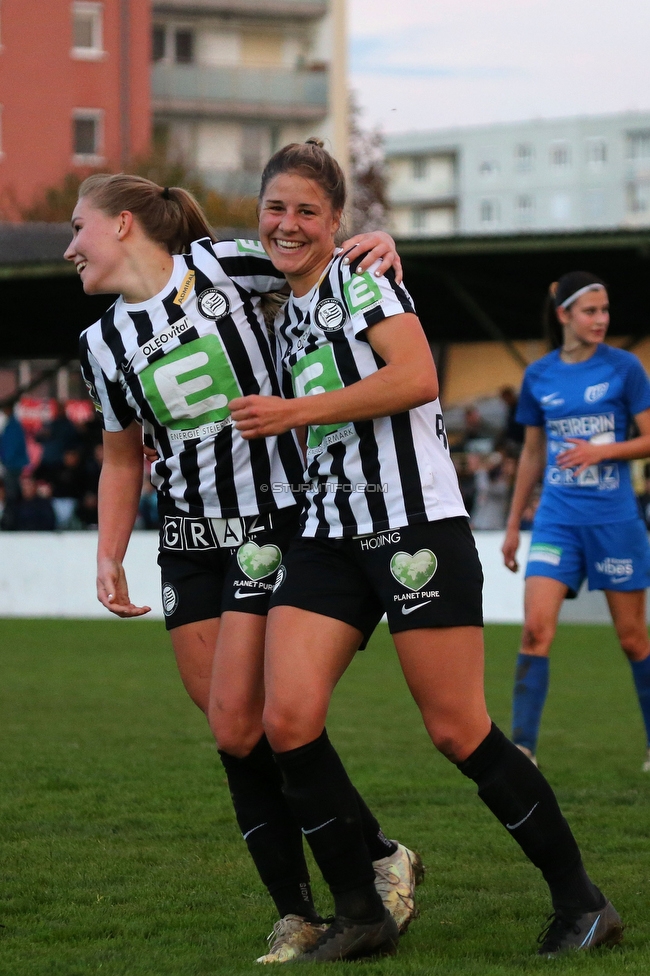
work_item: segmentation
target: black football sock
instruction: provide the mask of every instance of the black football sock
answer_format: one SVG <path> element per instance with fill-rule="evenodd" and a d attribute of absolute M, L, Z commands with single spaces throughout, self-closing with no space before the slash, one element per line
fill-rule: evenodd
<path fill-rule="evenodd" d="M 282 791 L 282 776 L 264 735 L 248 756 L 240 758 L 218 751 L 227 775 L 230 791 L 238 823 L 261 879 L 275 903 L 281 918 L 288 914 L 296 914 L 315 920 L 319 918 L 314 906 L 300 828 L 289 807 Z"/>
<path fill-rule="evenodd" d="M 372 861 L 378 860 L 391 855 L 397 850 L 397 843 L 386 838 L 378 822 L 357 790 L 355 789 L 356 796 L 364 839 Z"/>
<path fill-rule="evenodd" d="M 476 782 L 481 799 L 519 844 L 526 855 L 541 871 L 550 889 L 554 908 L 595 911 L 604 906 L 605 900 L 599 889 L 589 879 L 583 866 L 579 849 L 567 822 L 561 812 L 552 788 L 532 762 L 493 724 L 487 737 L 467 759 L 457 765 L 461 772 Z"/>
<path fill-rule="evenodd" d="M 319 738 L 299 748 L 276 754 L 276 760 L 283 774 L 285 796 L 310 845 L 316 861 L 334 897 L 336 914 L 360 920 L 379 919 L 383 913 L 383 906 L 374 886 L 374 868 L 364 839 L 356 793 L 336 752 L 324 731 Z"/>

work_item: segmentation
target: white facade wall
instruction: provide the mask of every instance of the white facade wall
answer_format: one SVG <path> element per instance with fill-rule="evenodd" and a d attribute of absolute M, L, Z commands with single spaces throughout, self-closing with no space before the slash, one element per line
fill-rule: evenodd
<path fill-rule="evenodd" d="M 18 617 L 99 618 L 113 621 L 126 628 L 138 625 L 133 621 L 123 621 L 111 614 L 97 601 L 95 593 L 95 559 L 97 538 L 94 532 L 45 533 L 6 533 L 0 533 L 0 617 Z M 485 577 L 484 594 L 484 613 L 486 622 L 522 623 L 523 618 L 523 572 L 514 575 L 504 567 L 501 552 L 503 533 L 485 531 L 474 534 Z M 162 619 L 159 570 L 156 564 L 158 534 L 154 532 L 136 532 L 132 536 L 124 563 L 131 598 L 137 606 L 149 605 L 153 611 L 140 619 Z M 576 600 L 565 602 L 561 615 L 562 620 L 569 622 L 606 623 L 610 621 L 603 593 L 582 591 Z M 523 532 L 518 561 L 525 566 L 530 534 Z"/>
<path fill-rule="evenodd" d="M 308 135 L 318 135 L 341 157 L 347 157 L 347 145 L 340 150 L 341 131 L 346 131 L 347 99 L 334 92 L 333 79 L 346 63 L 345 39 L 341 40 L 340 18 L 332 15 L 346 0 L 328 0 L 327 9 L 317 16 L 291 18 L 290 14 L 267 16 L 260 12 L 264 0 L 257 3 L 255 13 L 242 3 L 242 13 L 205 13 L 188 17 L 186 5 L 179 4 L 178 12 L 173 11 L 173 0 L 168 0 L 158 9 L 153 1 L 153 28 L 164 33 L 164 55 L 157 57 L 156 65 L 174 67 L 178 66 L 176 40 L 178 31 L 191 31 L 195 45 L 190 69 L 286 72 L 286 86 L 297 91 L 294 73 L 314 70 L 314 78 L 327 79 L 330 93 L 321 115 L 309 121 L 296 118 L 296 105 L 288 105 L 286 119 L 279 112 L 265 112 L 265 91 L 260 91 L 260 111 L 231 98 L 229 104 L 219 106 L 215 97 L 214 113 L 204 98 L 195 111 L 189 104 L 185 114 L 156 107 L 156 96 L 154 84 L 154 121 L 165 130 L 170 158 L 198 170 L 208 184 L 226 194 L 249 195 L 257 192 L 262 167 L 272 152 L 289 141 L 303 141 Z M 253 92 L 249 86 L 244 101 L 255 102 L 262 81 Z"/>
<path fill-rule="evenodd" d="M 404 134 L 386 138 L 390 198 L 394 209 L 394 229 L 417 236 L 430 233 L 428 220 L 417 211 L 453 202 L 456 232 L 466 234 L 600 230 L 650 225 L 650 113 L 622 113 L 614 115 L 538 121 Z"/>

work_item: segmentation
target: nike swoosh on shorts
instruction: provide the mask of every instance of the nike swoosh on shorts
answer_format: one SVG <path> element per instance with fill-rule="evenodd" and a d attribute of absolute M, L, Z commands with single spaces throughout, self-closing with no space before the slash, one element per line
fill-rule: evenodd
<path fill-rule="evenodd" d="M 405 606 L 407 605 L 402 605 L 402 611 L 401 609 L 402 614 L 406 615 L 411 613 L 420 608 L 432 602 L 431 600 L 428 600 L 410 607 Z"/>

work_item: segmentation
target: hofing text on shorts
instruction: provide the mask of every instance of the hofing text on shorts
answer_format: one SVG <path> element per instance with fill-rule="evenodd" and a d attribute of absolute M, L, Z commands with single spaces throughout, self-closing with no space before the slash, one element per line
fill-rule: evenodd
<path fill-rule="evenodd" d="M 345 493 L 359 492 L 360 493 L 386 493 L 388 490 L 388 484 L 378 484 L 360 483 L 358 484 L 346 483 L 325 482 L 321 484 L 317 484 L 310 482 L 302 482 L 298 484 L 284 483 L 271 483 L 270 490 L 273 492 L 289 492 L 296 493 L 314 491 L 316 492 L 323 491 L 332 493 L 341 491 Z M 267 485 L 260 486 L 262 491 L 269 490 Z"/>

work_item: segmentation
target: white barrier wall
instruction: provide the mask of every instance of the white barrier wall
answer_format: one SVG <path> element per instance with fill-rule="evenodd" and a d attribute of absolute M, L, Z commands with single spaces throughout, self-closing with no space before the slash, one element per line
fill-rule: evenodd
<path fill-rule="evenodd" d="M 117 619 L 97 602 L 95 594 L 95 564 L 96 534 L 91 532 L 47 533 L 6 533 L 0 533 L 0 617 L 48 617 Z M 476 532 L 476 541 L 485 576 L 484 609 L 486 622 L 522 623 L 523 573 L 513 574 L 504 567 L 500 551 L 503 532 Z M 150 605 L 153 611 L 143 619 L 162 618 L 159 573 L 156 561 L 158 537 L 156 532 L 135 532 L 132 537 L 125 561 L 131 599 L 138 605 Z M 583 590 L 577 600 L 565 602 L 560 619 L 576 622 L 609 622 L 609 616 L 603 595 L 599 592 L 589 593 Z M 524 566 L 529 544 L 529 533 L 523 533 L 518 562 Z"/>

